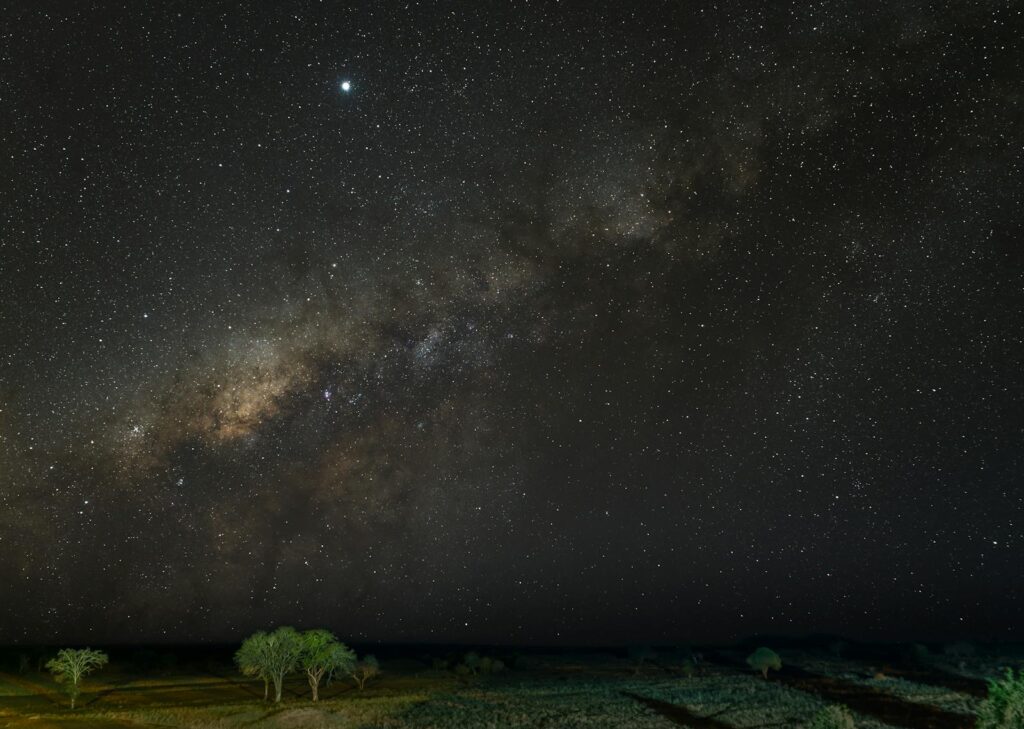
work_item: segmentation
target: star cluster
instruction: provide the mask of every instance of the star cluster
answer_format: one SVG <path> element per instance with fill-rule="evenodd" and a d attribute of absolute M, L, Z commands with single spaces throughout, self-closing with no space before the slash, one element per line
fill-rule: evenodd
<path fill-rule="evenodd" d="M 0 82 L 0 641 L 225 640 L 273 623 L 326 624 L 352 639 L 522 643 L 669 641 L 769 632 L 833 631 L 862 636 L 1020 637 L 1021 603 L 1009 588 L 1020 570 L 1024 294 L 1020 11 L 998 1 L 938 9 L 915 3 L 586 5 L 253 3 L 223 11 L 203 2 L 107 11 L 91 3 L 52 12 L 22 7 L 0 29 L 6 72 Z"/>

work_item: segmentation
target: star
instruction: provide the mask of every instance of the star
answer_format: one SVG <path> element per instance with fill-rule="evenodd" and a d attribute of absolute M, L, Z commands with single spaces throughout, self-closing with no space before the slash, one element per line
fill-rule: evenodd
<path fill-rule="evenodd" d="M 347 93 L 351 91 L 351 82 L 347 80 L 342 81 L 340 85 L 341 91 Z"/>

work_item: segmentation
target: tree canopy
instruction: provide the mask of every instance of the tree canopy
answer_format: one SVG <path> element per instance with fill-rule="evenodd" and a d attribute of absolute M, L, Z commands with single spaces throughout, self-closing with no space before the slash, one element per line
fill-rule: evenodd
<path fill-rule="evenodd" d="M 64 686 L 65 691 L 69 694 L 72 709 L 74 709 L 77 697 L 80 693 L 80 682 L 83 677 L 107 664 L 109 660 L 108 655 L 101 651 L 85 648 L 83 649 L 63 649 L 59 651 L 56 657 L 47 662 L 46 667 L 54 676 L 56 681 Z"/>
<path fill-rule="evenodd" d="M 350 673 L 356 665 L 356 653 L 339 641 L 331 632 L 324 629 L 312 629 L 301 634 L 301 645 L 300 666 L 305 672 L 311 689 L 313 701 L 317 701 L 320 683 L 324 675 L 332 675 L 337 672 L 342 673 Z"/>
<path fill-rule="evenodd" d="M 284 626 L 278 628 L 270 633 L 259 632 L 246 639 L 235 656 L 236 663 L 243 674 L 261 678 L 265 683 L 265 695 L 268 680 L 273 683 L 275 690 L 275 702 L 280 702 L 284 678 L 299 667 L 303 654 L 303 642 L 301 634 L 293 628 Z"/>

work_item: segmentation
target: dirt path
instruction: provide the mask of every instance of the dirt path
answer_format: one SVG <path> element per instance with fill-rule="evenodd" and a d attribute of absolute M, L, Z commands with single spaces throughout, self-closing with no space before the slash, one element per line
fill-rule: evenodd
<path fill-rule="evenodd" d="M 701 717 L 693 714 L 684 706 L 675 704 L 629 692 L 622 692 L 622 695 L 641 703 L 675 724 L 692 729 L 736 729 L 731 725 L 721 722 L 709 717 Z"/>
<path fill-rule="evenodd" d="M 988 686 L 987 681 L 949 673 L 938 669 L 926 669 L 902 666 L 885 670 L 887 675 L 923 684 L 937 686 L 982 699 L 988 696 Z"/>
<path fill-rule="evenodd" d="M 836 678 L 813 673 L 794 666 L 786 666 L 780 671 L 770 673 L 768 681 L 816 695 L 830 702 L 844 704 L 854 711 L 877 719 L 885 723 L 909 729 L 974 729 L 976 717 L 941 710 L 925 704 L 910 702 L 872 687 L 852 683 Z M 749 674 L 749 668 L 732 657 L 719 654 L 712 657 L 715 662 L 734 669 L 741 667 Z"/>

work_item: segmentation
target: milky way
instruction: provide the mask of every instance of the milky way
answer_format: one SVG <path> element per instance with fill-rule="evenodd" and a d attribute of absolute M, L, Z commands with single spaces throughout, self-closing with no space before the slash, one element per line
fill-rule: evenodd
<path fill-rule="evenodd" d="M 949 11 L 912 3 L 840 4 L 819 8 L 660 5 L 630 9 L 375 5 L 357 11 L 305 2 L 227 12 L 185 2 L 112 13 L 82 8 L 61 16 L 22 8 L 0 31 L 5 66 L 0 93 L 0 641 L 227 640 L 272 624 L 325 625 L 353 640 L 561 643 L 694 640 L 766 632 L 836 631 L 864 637 L 1020 637 L 1021 601 L 1006 587 L 1019 577 L 1022 526 L 1022 234 L 1021 13 L 1002 2 Z"/>

